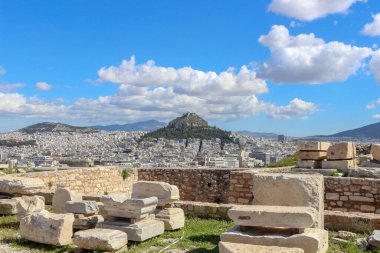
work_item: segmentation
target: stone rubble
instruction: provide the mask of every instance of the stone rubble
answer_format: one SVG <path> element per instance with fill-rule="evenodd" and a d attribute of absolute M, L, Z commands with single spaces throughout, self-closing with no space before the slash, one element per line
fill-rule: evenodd
<path fill-rule="evenodd" d="M 65 206 L 67 201 L 82 201 L 82 196 L 74 191 L 73 191 L 68 188 L 58 188 L 55 192 L 53 196 L 52 202 L 53 212 L 56 213 L 67 213 Z"/>
<path fill-rule="evenodd" d="M 303 168 L 312 168 L 310 169 L 318 168 L 322 168 L 322 161 L 324 161 L 327 157 L 327 151 L 331 145 L 331 143 L 327 142 L 309 141 L 307 142 L 299 142 L 298 145 L 298 167 Z"/>

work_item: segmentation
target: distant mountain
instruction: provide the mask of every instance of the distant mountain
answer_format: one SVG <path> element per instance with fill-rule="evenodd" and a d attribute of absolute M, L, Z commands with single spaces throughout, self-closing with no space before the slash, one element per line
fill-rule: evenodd
<path fill-rule="evenodd" d="M 99 130 L 93 128 L 87 127 L 81 127 L 73 126 L 61 123 L 49 122 L 42 122 L 44 123 L 39 123 L 17 130 L 20 132 L 31 134 L 39 132 L 66 132 L 87 133 L 92 133 L 99 132 Z"/>
<path fill-rule="evenodd" d="M 208 139 L 219 138 L 222 143 L 229 143 L 233 142 L 232 138 L 230 137 L 231 133 L 220 129 L 215 127 L 209 127 L 208 122 L 196 114 L 188 112 L 181 116 L 176 118 L 171 121 L 164 127 L 152 132 L 148 133 L 142 137 L 142 140 L 152 138 L 178 139 Z"/>
<path fill-rule="evenodd" d="M 102 125 L 92 126 L 92 128 L 93 128 L 101 130 L 110 131 L 143 131 L 150 132 L 158 129 L 163 127 L 167 124 L 166 123 L 155 120 L 149 120 L 145 121 L 120 125 L 119 124 L 100 126 Z"/>
<path fill-rule="evenodd" d="M 273 133 L 257 132 L 253 132 L 244 130 L 242 131 L 238 131 L 239 134 L 253 137 L 260 138 L 262 137 L 270 139 L 276 139 L 278 138 L 278 134 Z"/>
<path fill-rule="evenodd" d="M 358 128 L 341 132 L 331 135 L 327 136 L 330 137 L 341 137 L 360 138 L 380 139 L 380 122 L 368 125 Z"/>

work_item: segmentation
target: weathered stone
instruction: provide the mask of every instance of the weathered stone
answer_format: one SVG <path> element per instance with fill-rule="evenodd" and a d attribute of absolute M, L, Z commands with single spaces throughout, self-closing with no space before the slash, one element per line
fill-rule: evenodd
<path fill-rule="evenodd" d="M 345 169 L 356 168 L 356 160 L 354 159 L 350 159 L 352 160 L 336 160 L 322 161 L 322 168 L 325 169 Z"/>
<path fill-rule="evenodd" d="M 331 144 L 330 142 L 325 142 L 311 141 L 307 141 L 305 142 L 298 142 L 298 150 L 303 151 L 327 151 Z"/>
<path fill-rule="evenodd" d="M 359 249 L 364 251 L 364 250 L 368 248 L 369 245 L 367 239 L 365 238 L 357 238 L 355 241 L 355 243 Z"/>
<path fill-rule="evenodd" d="M 97 228 L 83 231 L 79 231 L 74 234 L 73 243 L 78 247 L 84 249 L 91 250 L 114 251 L 120 249 L 126 245 L 128 241 L 128 237 L 126 233 L 118 230 L 104 229 Z"/>
<path fill-rule="evenodd" d="M 343 244 L 349 242 L 347 240 L 335 237 L 333 237 L 332 239 L 331 237 L 331 242 L 337 244 Z"/>
<path fill-rule="evenodd" d="M 65 210 L 70 213 L 79 214 L 97 214 L 99 211 L 99 209 L 96 202 L 94 201 L 67 201 L 65 205 Z"/>
<path fill-rule="evenodd" d="M 138 198 L 129 199 L 122 197 L 102 196 L 101 201 L 103 202 L 105 210 L 106 210 L 108 215 L 110 216 L 127 218 L 140 219 L 145 217 L 154 212 L 156 208 L 158 200 L 157 197 L 153 197 L 137 199 Z"/>
<path fill-rule="evenodd" d="M 53 212 L 56 213 L 65 213 L 67 212 L 65 208 L 66 202 L 69 201 L 82 201 L 82 196 L 74 191 L 71 190 L 67 188 L 58 188 L 54 194 L 52 202 Z"/>
<path fill-rule="evenodd" d="M 25 216 L 20 219 L 20 227 L 19 232 L 21 237 L 24 239 L 40 243 L 60 246 L 70 244 L 72 241 L 74 216 L 73 214 L 60 214 L 50 213 L 46 211 L 41 211 L 43 212 L 34 213 Z"/>
<path fill-rule="evenodd" d="M 18 198 L 15 198 L 11 199 L 0 199 L 0 214 L 4 215 L 8 215 L 17 214 L 17 210 Z"/>
<path fill-rule="evenodd" d="M 380 144 L 372 144 L 371 146 L 371 150 L 370 152 L 372 156 L 373 159 L 377 161 L 380 161 Z"/>
<path fill-rule="evenodd" d="M 122 231 L 128 234 L 128 241 L 137 241 L 141 242 L 154 237 L 160 235 L 164 233 L 164 223 L 161 221 L 149 219 L 143 221 L 132 224 L 126 222 L 114 221 L 107 221 L 98 223 L 96 227 L 99 228 L 113 229 Z"/>
<path fill-rule="evenodd" d="M 327 152 L 327 158 L 330 160 L 337 160 L 348 159 L 352 159 L 356 157 L 356 148 L 354 143 L 350 142 L 343 142 L 341 143 L 337 143 L 333 145 L 330 147 L 329 148 Z"/>
<path fill-rule="evenodd" d="M 236 225 L 244 226 L 263 227 L 272 227 L 295 228 L 305 228 L 312 227 L 315 222 L 317 222 L 318 213 L 315 208 L 307 207 L 281 206 L 273 206 L 251 205 L 247 205 L 243 206 L 235 206 L 228 211 L 229 217 L 233 220 Z"/>
<path fill-rule="evenodd" d="M 356 234 L 352 232 L 340 230 L 339 232 L 338 230 L 338 233 L 336 237 L 346 240 L 348 240 L 356 236 Z"/>
<path fill-rule="evenodd" d="M 33 194 L 39 191 L 44 187 L 44 183 L 41 179 L 37 178 L 11 177 L 13 176 L 2 176 L 0 179 L 0 192 L 2 193 L 15 194 L 24 194 L 28 195 L 29 194 Z"/>
<path fill-rule="evenodd" d="M 184 227 L 185 223 L 185 217 L 183 209 L 179 208 L 167 208 L 160 210 L 161 209 L 156 209 L 155 214 L 156 219 L 164 222 L 165 228 L 165 230 L 176 230 Z"/>
<path fill-rule="evenodd" d="M 318 160 L 325 159 L 327 154 L 327 152 L 325 151 L 299 151 L 297 157 L 302 160 Z"/>
<path fill-rule="evenodd" d="M 257 245 L 245 244 L 237 243 L 223 242 L 219 242 L 219 253 L 241 253 L 245 252 L 254 253 L 304 253 L 304 250 L 299 248 L 278 247 L 276 246 L 265 246 Z"/>
<path fill-rule="evenodd" d="M 301 168 L 321 168 L 322 166 L 322 160 L 298 160 L 298 167 Z"/>
<path fill-rule="evenodd" d="M 73 225 L 73 228 L 79 230 L 83 230 L 88 229 L 95 228 L 97 223 L 99 222 L 103 222 L 104 220 L 103 216 L 99 215 L 93 215 L 87 216 L 83 214 L 74 214 L 74 218 L 75 218 Z"/>
<path fill-rule="evenodd" d="M 290 174 L 268 173 L 258 173 L 253 175 L 253 205 L 296 206 L 311 207 L 318 211 L 317 219 L 313 226 L 313 227 L 324 228 L 324 219 L 323 215 L 324 207 L 324 179 L 322 175 L 314 174 Z"/>
<path fill-rule="evenodd" d="M 18 198 L 17 209 L 17 213 L 21 216 L 31 212 L 40 212 L 44 210 L 45 210 L 45 201 L 43 197 L 41 196 L 23 196 Z"/>
<path fill-rule="evenodd" d="M 303 233 L 295 233 L 288 230 L 280 231 L 282 230 L 267 231 L 269 230 L 253 229 L 241 231 L 239 227 L 235 227 L 230 230 L 220 235 L 221 241 L 226 242 L 249 244 L 258 245 L 269 246 L 273 246 L 295 248 L 299 248 L 303 249 L 305 253 L 323 253 L 327 251 L 328 247 L 328 232 L 325 230 L 317 228 L 306 228 Z"/>
<path fill-rule="evenodd" d="M 380 249 L 380 230 L 374 230 L 370 236 L 369 235 L 368 241 L 369 245 L 370 245 L 375 248 L 378 249 Z"/>
<path fill-rule="evenodd" d="M 146 181 L 139 181 L 133 184 L 132 191 L 132 198 L 145 198 L 154 196 L 158 198 L 158 206 L 164 206 L 173 202 L 180 199 L 178 186 L 168 184 L 164 182 Z"/>

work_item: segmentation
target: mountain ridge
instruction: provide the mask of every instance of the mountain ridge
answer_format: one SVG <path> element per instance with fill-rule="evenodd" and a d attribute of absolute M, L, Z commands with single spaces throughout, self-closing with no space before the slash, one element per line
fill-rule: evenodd
<path fill-rule="evenodd" d="M 40 122 L 42 123 L 37 123 L 20 129 L 17 131 L 24 133 L 31 134 L 39 132 L 67 132 L 86 133 L 95 133 L 100 131 L 98 130 L 93 128 L 87 127 L 79 127 L 57 122 Z"/>

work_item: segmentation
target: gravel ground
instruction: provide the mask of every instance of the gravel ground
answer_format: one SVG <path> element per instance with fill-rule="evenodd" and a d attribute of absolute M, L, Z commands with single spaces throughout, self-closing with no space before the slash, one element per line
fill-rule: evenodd
<path fill-rule="evenodd" d="M 15 253 L 13 252 L 22 253 L 29 253 L 32 251 L 24 250 L 16 249 L 7 244 L 2 244 L 1 242 L 0 247 L 0 252 L 3 253 Z"/>

